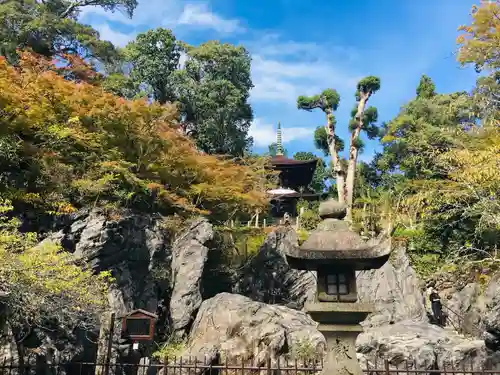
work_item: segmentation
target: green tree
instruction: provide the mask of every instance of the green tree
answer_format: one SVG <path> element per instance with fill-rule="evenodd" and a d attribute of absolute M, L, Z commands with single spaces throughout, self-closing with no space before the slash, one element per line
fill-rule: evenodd
<path fill-rule="evenodd" d="M 435 89 L 435 85 L 430 77 L 426 76 L 427 75 L 422 75 L 418 86 L 416 90 L 416 93 L 418 98 L 425 98 L 427 99 L 432 97 L 436 95 Z"/>
<path fill-rule="evenodd" d="M 248 130 L 253 119 L 253 112 L 249 102 L 250 90 L 253 86 L 250 74 L 251 57 L 247 50 L 243 47 L 215 41 L 211 41 L 197 46 L 184 46 L 187 57 L 185 68 L 177 72 L 177 91 L 184 130 L 194 138 L 198 147 L 205 152 L 212 154 L 224 154 L 238 156 L 243 155 L 253 144 L 252 138 L 248 136 Z"/>
<path fill-rule="evenodd" d="M 272 157 L 274 157 L 276 156 L 278 151 L 278 147 L 276 142 L 272 142 L 268 147 L 268 152 L 267 154 Z M 283 154 L 285 157 L 289 154 L 288 153 L 287 149 L 283 149 Z"/>
<path fill-rule="evenodd" d="M 384 125 L 380 136 L 383 150 L 367 170 L 357 172 L 360 177 L 356 181 L 356 224 L 361 228 L 376 228 L 383 225 L 384 220 L 397 230 L 395 235 L 409 239 L 410 256 L 421 273 L 431 271 L 443 261 L 452 262 L 490 257 L 495 253 L 500 236 L 498 219 L 500 215 L 498 176 L 500 138 L 498 125 L 500 120 L 498 56 L 498 2 L 473 8 L 471 25 L 459 28 L 465 33 L 458 39 L 459 46 L 458 61 L 464 64 L 474 64 L 479 71 L 487 69 L 489 74 L 478 78 L 476 85 L 472 91 L 447 94 L 436 93 L 434 84 L 429 77 L 422 76 L 416 92 L 417 96 L 402 107 L 398 115 Z"/>
<path fill-rule="evenodd" d="M 91 27 L 78 22 L 77 17 L 83 6 L 100 6 L 107 10 L 113 11 L 119 9 L 124 9 L 130 17 L 137 5 L 137 0 L 85 0 L 81 1 L 59 0 L 42 1 L 32 0 L 8 0 L 0 3 L 0 54 L 8 58 L 9 62 L 17 62 L 17 56 L 16 50 L 30 48 L 35 52 L 48 57 L 56 55 L 61 56 L 65 54 L 77 55 L 83 58 L 94 58 L 106 63 L 117 57 L 115 49 L 110 42 L 100 40 L 98 32 Z"/>
<path fill-rule="evenodd" d="M 178 41 L 170 30 L 160 28 L 141 34 L 125 48 L 126 61 L 131 65 L 130 77 L 135 83 L 135 87 L 144 86 L 148 87 L 152 98 L 162 103 L 169 102 L 177 102 L 180 115 L 180 123 L 182 130 L 194 140 L 200 150 L 212 154 L 222 154 L 236 156 L 241 156 L 248 152 L 254 141 L 247 135 L 254 114 L 248 101 L 250 89 L 253 87 L 250 75 L 250 55 L 243 47 L 212 41 L 196 46 L 191 46 Z M 113 83 L 118 83 L 111 91 L 120 94 L 131 82 L 115 79 Z M 180 53 L 184 54 L 185 64 L 180 66 Z"/>
<path fill-rule="evenodd" d="M 375 138 L 378 134 L 378 128 L 375 124 L 378 118 L 377 108 L 366 106 L 370 97 L 380 89 L 380 79 L 369 75 L 358 82 L 356 93 L 357 104 L 351 113 L 352 117 L 349 124 L 351 133 L 347 167 L 338 154 L 343 147 L 336 133 L 336 120 L 333 113 L 338 107 L 341 98 L 335 89 L 326 89 L 321 94 L 309 97 L 300 96 L 297 101 L 298 108 L 309 111 L 320 108 L 326 115 L 327 122 L 323 130 L 317 128 L 315 132 L 315 145 L 331 157 L 333 174 L 336 183 L 339 201 L 346 203 L 348 210 L 348 219 L 351 219 L 351 214 L 354 195 L 354 186 L 358 154 L 363 148 L 363 143 L 360 137 L 362 130 L 366 132 L 369 138 Z"/>
<path fill-rule="evenodd" d="M 7 295 L 0 302 L 1 307 L 6 307 L 6 319 L 13 333 L 17 343 L 19 359 L 23 364 L 24 355 L 22 341 L 33 329 L 46 327 L 53 330 L 63 327 L 71 329 L 94 329 L 98 324 L 100 315 L 108 308 L 107 297 L 108 285 L 111 280 L 109 272 L 102 272 L 96 276 L 90 268 L 84 269 L 70 253 L 61 251 L 59 247 L 49 242 L 36 245 L 37 237 L 36 233 L 23 233 L 19 231 L 20 221 L 9 217 L 9 213 L 13 208 L 10 201 L 0 198 L 0 266 L 0 291 Z"/>
<path fill-rule="evenodd" d="M 111 73 L 104 78 L 102 82 L 102 86 L 104 90 L 115 95 L 128 99 L 133 99 L 141 95 L 140 86 L 137 82 L 130 78 L 130 77 L 120 73 Z M 144 91 L 144 96 L 148 95 Z"/>
<path fill-rule="evenodd" d="M 309 152 L 296 152 L 293 157 L 296 160 L 310 160 L 317 159 L 317 165 L 311 182 L 309 188 L 316 193 L 323 193 L 327 189 L 326 182 L 329 178 L 331 176 L 331 172 L 327 170 L 326 165 L 323 159 L 316 157 L 313 153 Z"/>
<path fill-rule="evenodd" d="M 135 40 L 129 43 L 125 48 L 124 53 L 126 61 L 131 64 L 130 78 L 134 82 L 136 87 L 142 84 L 147 86 L 151 94 L 152 98 L 162 104 L 175 101 L 177 98 L 174 87 L 174 81 L 171 75 L 178 69 L 181 48 L 171 30 L 161 28 L 157 28 L 138 35 Z M 122 80 L 122 88 L 131 83 Z"/>
<path fill-rule="evenodd" d="M 385 172 L 395 172 L 402 173 L 406 178 L 417 179 L 437 177 L 441 176 L 441 170 L 436 164 L 436 157 L 451 148 L 457 140 L 456 134 L 472 121 L 471 102 L 468 93 L 455 93 L 451 94 L 440 94 L 430 97 L 418 97 L 406 104 L 395 118 L 384 125 L 381 141 L 384 148 L 382 153 L 376 157 L 378 168 Z"/>

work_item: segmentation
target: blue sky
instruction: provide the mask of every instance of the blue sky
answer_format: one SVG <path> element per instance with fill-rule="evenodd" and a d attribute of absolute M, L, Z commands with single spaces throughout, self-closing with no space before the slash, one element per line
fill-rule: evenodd
<path fill-rule="evenodd" d="M 252 76 L 255 87 L 250 95 L 255 117 L 250 133 L 254 138 L 256 151 L 266 151 L 268 144 L 274 141 L 277 121 L 281 121 L 286 149 L 292 154 L 298 151 L 312 151 L 319 155 L 313 144 L 313 133 L 316 126 L 325 124 L 322 112 L 304 112 L 296 109 L 296 96 L 315 94 L 329 87 L 337 89 L 341 96 L 340 108 L 337 112 L 338 134 L 346 140 L 348 136 L 347 125 L 350 111 L 354 104 L 354 93 L 357 80 L 369 74 L 381 77 L 381 89 L 369 102 L 378 108 L 380 121 L 390 120 L 404 103 L 415 96 L 415 89 L 422 74 L 427 74 L 434 80 L 440 93 L 472 89 L 476 76 L 472 69 L 461 68 L 455 61 L 457 26 L 468 22 L 471 5 L 478 2 L 470 0 L 225 0 L 198 1 L 179 0 L 140 0 L 134 17 L 130 19 L 120 12 L 110 13 L 98 8 L 86 8 L 81 15 L 81 21 L 90 24 L 100 32 L 102 38 L 122 46 L 134 38 L 136 34 L 152 28 L 163 27 L 172 29 L 177 38 L 194 45 L 213 39 L 244 45 L 252 54 Z M 380 147 L 376 141 L 368 141 L 360 160 L 369 161 Z"/>

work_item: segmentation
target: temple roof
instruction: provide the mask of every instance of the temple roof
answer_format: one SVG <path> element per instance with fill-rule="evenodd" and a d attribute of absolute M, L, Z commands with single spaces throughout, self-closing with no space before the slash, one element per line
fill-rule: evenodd
<path fill-rule="evenodd" d="M 315 270 L 320 266 L 339 267 L 347 266 L 359 270 L 380 268 L 388 259 L 391 251 L 390 238 L 383 238 L 366 242 L 355 232 L 350 229 L 348 223 L 343 220 L 346 214 L 346 206 L 334 200 L 329 200 L 320 204 L 319 213 L 323 220 L 317 228 L 301 246 L 293 249 L 286 254 L 288 262 L 292 268 Z"/>
<path fill-rule="evenodd" d="M 291 189 L 282 188 L 278 188 L 276 189 L 272 189 L 267 191 L 268 194 L 275 196 L 281 196 L 286 195 L 297 194 L 297 192 L 295 190 Z"/>
<path fill-rule="evenodd" d="M 293 193 L 290 193 L 281 195 L 277 195 L 277 196 L 272 198 L 272 199 L 279 198 L 295 198 L 312 199 L 316 199 L 323 196 L 327 196 L 328 192 L 324 193 L 304 192 L 297 192 Z"/>
<path fill-rule="evenodd" d="M 271 158 L 271 164 L 276 167 L 279 166 L 293 166 L 306 165 L 310 165 L 316 167 L 316 165 L 318 161 L 317 159 L 303 160 L 298 160 L 286 158 L 285 156 L 281 155 L 275 155 L 277 156 Z"/>

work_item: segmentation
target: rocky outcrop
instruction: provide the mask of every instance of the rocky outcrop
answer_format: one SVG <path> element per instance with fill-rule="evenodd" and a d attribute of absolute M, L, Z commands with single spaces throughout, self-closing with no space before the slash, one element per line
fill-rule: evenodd
<path fill-rule="evenodd" d="M 409 320 L 370 329 L 360 335 L 357 341 L 357 350 L 362 367 L 380 367 L 384 359 L 388 360 L 392 367 L 407 368 L 421 370 L 435 369 L 470 368 L 479 369 L 491 364 L 498 369 L 498 358 L 493 358 L 485 346 L 484 341 L 477 339 L 468 339 L 450 330 L 443 329 L 425 322 Z"/>
<path fill-rule="evenodd" d="M 297 235 L 292 227 L 280 227 L 269 234 L 255 257 L 241 270 L 238 281 L 234 289 L 234 292 L 247 296 L 256 301 L 280 304 L 293 308 L 302 309 L 306 301 L 313 298 L 316 288 L 316 277 L 315 272 L 292 270 L 286 261 L 285 254 L 288 248 L 298 245 Z"/>
<path fill-rule="evenodd" d="M 363 324 L 366 327 L 380 326 L 410 319 L 417 321 L 427 321 L 422 292 L 422 284 L 413 268 L 410 266 L 410 262 L 406 254 L 404 247 L 399 246 L 393 249 L 390 260 L 383 266 L 379 269 L 359 272 L 357 276 L 357 282 L 358 294 L 360 302 L 374 303 L 375 307 L 375 312 L 368 317 Z"/>
<path fill-rule="evenodd" d="M 482 319 L 481 324 L 483 330 L 482 334 L 487 346 L 491 349 L 496 351 L 500 351 L 500 274 L 497 274 L 490 282 L 485 291 L 484 296 L 485 317 Z"/>
<path fill-rule="evenodd" d="M 478 369 L 488 365 L 500 363 L 495 354 L 490 352 L 484 342 L 478 335 L 474 338 L 460 334 L 455 330 L 460 324 L 456 319 L 463 316 L 471 323 L 481 316 L 485 317 L 490 316 L 485 307 L 495 311 L 493 304 L 486 301 L 493 301 L 500 291 L 492 287 L 485 291 L 482 303 L 477 297 L 478 286 L 469 284 L 457 289 L 460 284 L 457 280 L 447 286 L 453 287 L 453 291 L 442 288 L 444 284 L 436 285 L 445 305 L 453 306 L 458 314 L 452 317 L 450 312 L 451 324 L 444 329 L 429 323 L 427 318 L 424 304 L 422 282 L 411 266 L 404 247 L 396 247 L 387 263 L 378 270 L 365 271 L 358 274 L 357 280 L 359 299 L 363 302 L 374 303 L 375 311 L 362 324 L 366 330 L 357 338 L 357 350 L 362 366 L 381 366 L 383 360 L 389 360 L 392 367 L 405 368 L 407 362 L 409 367 L 422 370 L 436 368 L 458 368 L 464 365 L 471 366 Z M 495 319 L 495 312 L 490 315 Z"/>
<path fill-rule="evenodd" d="M 162 218 L 125 212 L 118 218 L 112 220 L 98 210 L 80 212 L 45 240 L 60 243 L 66 250 L 87 261 L 95 271 L 111 270 L 116 280 L 110 293 L 110 302 L 117 314 L 139 308 L 154 312 L 162 299 L 167 320 L 177 335 L 187 338 L 187 347 L 183 355 L 201 357 L 216 363 L 219 359 L 218 351 L 227 356 L 263 364 L 268 356 L 275 358 L 293 353 L 296 346 L 305 342 L 313 354 L 321 351 L 326 343 L 309 316 L 300 310 L 306 301 L 313 298 L 316 290 L 315 273 L 290 269 L 285 257 L 288 248 L 298 245 L 295 231 L 289 227 L 281 227 L 270 233 L 254 258 L 240 269 L 231 269 L 223 287 L 207 286 L 208 272 L 215 272 L 219 266 L 214 229 L 206 219 L 197 219 L 184 228 L 171 245 L 171 234 L 162 227 Z M 388 359 L 394 367 L 406 360 L 419 369 L 450 367 L 472 362 L 477 367 L 483 366 L 488 358 L 497 363 L 482 340 L 468 338 L 450 330 L 430 325 L 426 319 L 420 282 L 402 247 L 395 249 L 389 261 L 381 269 L 357 273 L 359 301 L 375 303 L 375 311 L 363 324 L 366 331 L 358 337 L 357 350 L 361 363 L 374 365 L 379 359 Z M 445 304 L 458 315 L 449 314 L 451 327 L 458 326 L 467 331 L 479 326 L 478 334 L 485 338 L 489 348 L 498 349 L 500 340 L 500 276 L 492 278 L 484 285 L 474 280 L 465 283 L 444 278 L 436 284 Z M 33 341 L 25 344 L 37 349 L 40 356 L 45 356 L 46 349 L 56 347 L 65 348 L 57 354 L 69 359 L 89 360 L 83 340 L 78 333 L 66 333 L 56 337 L 50 332 L 37 332 Z M 0 356 L 15 356 L 11 335 L 2 335 L 0 343 Z M 223 289 L 239 294 L 219 293 Z"/>
<path fill-rule="evenodd" d="M 298 346 L 307 344 L 314 352 L 321 352 L 325 346 L 325 340 L 323 336 L 317 329 L 317 324 L 306 313 L 282 306 L 265 304 L 240 295 L 227 293 L 221 293 L 203 302 L 190 332 L 186 350 L 183 355 L 187 357 L 192 356 L 204 361 L 211 362 L 217 359 L 219 352 L 229 360 L 236 359 L 250 361 L 255 365 L 264 365 L 266 360 L 269 356 L 273 359 L 291 352 Z"/>
<path fill-rule="evenodd" d="M 6 363 L 6 364 L 18 362 L 18 353 L 16 343 L 13 335 L 10 328 L 7 324 L 3 324 L 0 328 L 1 328 L 0 335 L 0 363 Z"/>
<path fill-rule="evenodd" d="M 202 302 L 201 282 L 204 269 L 207 260 L 211 242 L 214 238 L 214 231 L 212 225 L 205 219 L 198 219 L 189 224 L 177 237 L 172 247 L 172 293 L 170 301 L 170 312 L 173 331 L 179 336 L 184 336 L 187 332 L 194 319 L 194 315 L 199 308 Z"/>
<path fill-rule="evenodd" d="M 168 249 L 169 238 L 165 238 L 165 231 L 161 226 L 161 218 L 136 214 L 129 212 L 122 212 L 118 218 L 111 219 L 98 210 L 80 212 L 72 216 L 67 225 L 58 232 L 49 236 L 45 241 L 53 241 L 60 244 L 64 249 L 73 253 L 76 257 L 84 259 L 97 272 L 107 270 L 111 271 L 115 280 L 109 295 L 110 304 L 115 312 L 121 314 L 134 309 L 140 308 L 150 311 L 156 311 L 161 292 L 155 279 L 153 270 L 159 265 L 165 263 L 170 263 L 170 255 Z M 163 278 L 168 280 L 168 275 Z"/>
<path fill-rule="evenodd" d="M 460 275 L 457 273 L 443 273 L 434 276 L 433 280 L 441 295 L 450 326 L 461 332 L 469 335 L 483 338 L 489 348 L 496 351 L 500 350 L 500 272 L 492 275 L 485 273 L 480 277 L 476 275 Z"/>

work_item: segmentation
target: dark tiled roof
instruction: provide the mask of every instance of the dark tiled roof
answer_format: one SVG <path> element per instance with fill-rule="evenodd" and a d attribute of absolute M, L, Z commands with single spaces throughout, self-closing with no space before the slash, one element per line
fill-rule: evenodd
<path fill-rule="evenodd" d="M 271 159 L 271 163 L 274 165 L 301 165 L 314 164 L 314 165 L 317 163 L 317 159 L 305 160 L 300 160 L 290 159 L 283 156 L 276 156 L 272 158 Z"/>

